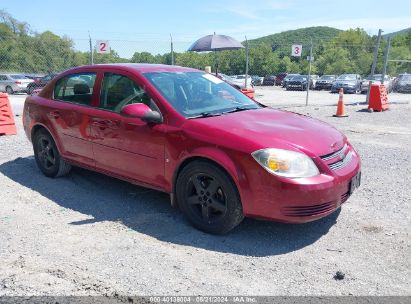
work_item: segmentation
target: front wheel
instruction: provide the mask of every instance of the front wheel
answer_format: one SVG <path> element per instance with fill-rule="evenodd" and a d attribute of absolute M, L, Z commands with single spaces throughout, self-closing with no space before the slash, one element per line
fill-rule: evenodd
<path fill-rule="evenodd" d="M 176 185 L 176 195 L 179 206 L 183 213 L 194 227 L 205 232 L 215 234 L 222 234 L 231 230 L 239 224 L 244 218 L 242 207 L 238 192 L 233 182 L 226 172 L 217 166 L 210 162 L 204 161 L 195 161 L 184 167 L 178 177 Z"/>
<path fill-rule="evenodd" d="M 54 177 L 63 176 L 69 173 L 71 166 L 62 159 L 55 143 L 52 137 L 46 130 L 40 130 L 35 133 L 33 140 L 33 146 L 35 159 L 38 166 L 44 175 L 50 177 Z"/>

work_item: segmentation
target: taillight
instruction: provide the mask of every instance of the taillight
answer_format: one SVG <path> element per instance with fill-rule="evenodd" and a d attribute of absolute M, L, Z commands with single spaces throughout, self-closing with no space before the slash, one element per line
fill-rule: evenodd
<path fill-rule="evenodd" d="M 22 84 L 22 82 L 20 81 L 15 81 L 16 84 Z"/>

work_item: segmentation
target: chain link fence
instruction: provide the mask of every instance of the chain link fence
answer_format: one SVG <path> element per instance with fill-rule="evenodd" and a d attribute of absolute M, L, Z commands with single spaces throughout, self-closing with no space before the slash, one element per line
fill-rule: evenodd
<path fill-rule="evenodd" d="M 149 63 L 173 64 L 203 69 L 207 66 L 215 67 L 218 61 L 218 70 L 229 75 L 245 74 L 246 50 L 226 51 L 217 53 L 193 53 L 184 51 L 198 38 L 193 35 L 182 35 L 174 37 L 163 35 L 141 35 L 130 40 L 108 39 L 109 46 L 107 54 L 100 54 L 96 47 L 97 39 L 86 38 L 72 39 L 68 37 L 61 37 L 49 32 L 33 35 L 17 31 L 5 30 L 4 24 L 0 24 L 0 51 L 0 73 L 16 73 L 32 77 L 57 73 L 75 66 L 88 64 L 140 62 Z M 311 75 L 308 86 L 313 89 L 332 89 L 330 85 L 316 86 L 321 75 L 330 75 L 337 77 L 342 74 L 356 75 L 355 92 L 359 93 L 367 87 L 360 87 L 363 80 L 371 71 L 373 60 L 373 54 L 377 44 L 377 37 L 371 37 L 361 29 L 346 31 L 339 31 L 332 34 L 317 34 L 313 37 L 303 36 L 274 38 L 270 40 L 258 39 L 249 41 L 249 75 L 266 77 L 274 74 L 278 78 L 280 73 Z M 411 33 L 402 36 L 392 37 L 389 48 L 387 37 L 383 37 L 377 51 L 377 59 L 374 73 L 380 75 L 385 71 L 390 89 L 395 89 L 395 79 L 398 75 L 411 72 Z M 303 83 L 292 84 L 288 89 L 306 89 Z M 270 84 L 283 85 L 287 90 L 287 83 L 278 79 Z M 298 57 L 294 52 L 293 45 L 299 46 Z M 384 66 L 384 52 L 387 52 L 386 70 Z M 155 52 L 142 51 L 155 48 Z M 178 50 L 172 53 L 171 49 Z"/>

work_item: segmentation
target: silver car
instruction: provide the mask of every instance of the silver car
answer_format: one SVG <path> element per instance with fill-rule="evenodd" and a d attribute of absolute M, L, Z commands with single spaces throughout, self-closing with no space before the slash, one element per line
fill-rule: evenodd
<path fill-rule="evenodd" d="M 34 80 L 28 78 L 23 75 L 19 74 L 0 74 L 0 92 L 5 92 L 9 94 L 19 93 L 22 92 L 26 92 L 28 84 Z"/>
<path fill-rule="evenodd" d="M 371 81 L 373 85 L 374 84 L 381 84 L 381 80 L 382 76 L 381 74 L 374 74 L 372 78 L 370 75 L 365 78 L 361 84 L 361 93 L 363 94 L 367 92 L 368 90 L 369 85 L 369 81 Z M 385 75 L 383 84 L 386 88 L 387 91 L 390 92 L 392 91 L 392 83 L 391 78 L 389 75 Z"/>

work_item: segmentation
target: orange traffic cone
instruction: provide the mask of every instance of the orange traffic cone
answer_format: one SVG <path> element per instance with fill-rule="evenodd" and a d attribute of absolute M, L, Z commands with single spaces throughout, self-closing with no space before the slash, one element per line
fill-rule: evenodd
<path fill-rule="evenodd" d="M 0 93 L 0 136 L 3 135 L 15 135 L 16 133 L 16 126 L 14 121 L 14 117 L 12 111 L 9 101 L 8 96 L 8 94 L 4 93 Z"/>
<path fill-rule="evenodd" d="M 339 92 L 339 98 L 337 107 L 337 111 L 335 115 L 332 116 L 336 117 L 348 117 L 348 116 L 345 112 L 345 106 L 343 100 L 343 88 L 341 88 Z"/>

